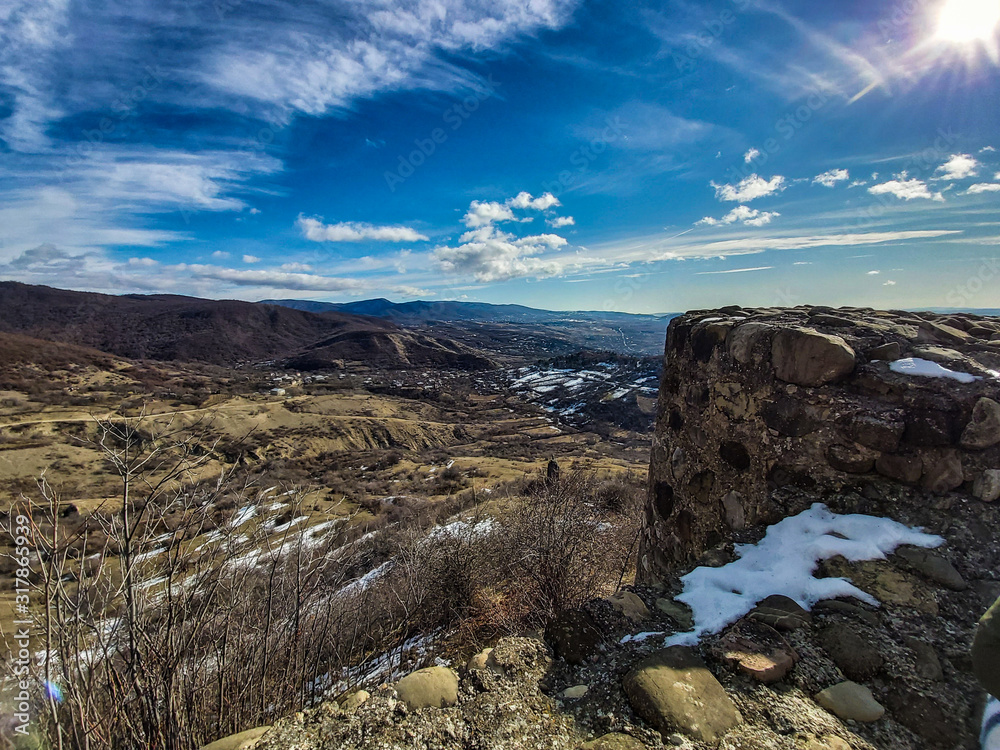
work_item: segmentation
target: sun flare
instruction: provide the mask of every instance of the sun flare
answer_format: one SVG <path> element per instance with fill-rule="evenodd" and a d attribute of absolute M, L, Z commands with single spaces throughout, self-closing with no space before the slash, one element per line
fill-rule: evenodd
<path fill-rule="evenodd" d="M 1000 0 L 946 0 L 939 14 L 936 34 L 939 40 L 956 43 L 964 43 L 991 38 L 1000 19 Z"/>

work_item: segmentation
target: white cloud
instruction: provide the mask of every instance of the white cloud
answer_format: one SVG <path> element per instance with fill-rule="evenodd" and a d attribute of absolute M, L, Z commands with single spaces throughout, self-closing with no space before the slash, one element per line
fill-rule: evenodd
<path fill-rule="evenodd" d="M 717 271 L 698 272 L 694 275 L 715 275 L 739 273 L 760 271 L 767 270 L 771 270 L 774 266 L 768 266 L 764 267 L 754 267 L 733 269 Z"/>
<path fill-rule="evenodd" d="M 554 228 L 562 228 L 562 227 L 575 225 L 575 219 L 571 216 L 567 216 L 563 217 L 556 217 L 547 221 L 548 224 Z"/>
<path fill-rule="evenodd" d="M 250 209 L 249 213 L 252 215 L 257 215 L 261 213 L 260 209 L 254 207 Z"/>
<path fill-rule="evenodd" d="M 469 276 L 480 282 L 492 282 L 524 277 L 548 277 L 560 274 L 573 264 L 575 260 L 558 257 L 543 258 L 538 256 L 547 251 L 558 249 L 566 244 L 566 240 L 556 235 L 544 234 L 515 239 L 513 235 L 498 230 L 491 225 L 465 233 L 461 238 L 463 243 L 457 247 L 440 246 L 434 249 L 432 254 L 440 269 L 449 274 Z"/>
<path fill-rule="evenodd" d="M 428 237 L 411 228 L 403 226 L 380 226 L 359 222 L 343 222 L 332 224 L 324 224 L 319 218 L 307 217 L 300 214 L 297 219 L 296 224 L 305 238 L 317 242 L 354 242 L 367 240 L 391 242 L 404 242 L 427 241 Z"/>
<path fill-rule="evenodd" d="M 497 201 L 472 201 L 467 212 L 462 220 L 465 225 L 471 229 L 490 227 L 495 223 L 509 221 L 519 221 L 530 222 L 532 218 L 517 219 L 511 209 L 544 211 L 550 208 L 562 205 L 552 193 L 547 192 L 536 198 L 526 191 L 522 191 L 515 196 L 501 203 Z M 553 224 L 553 226 L 562 226 L 566 224 Z"/>
<path fill-rule="evenodd" d="M 994 180 L 1000 181 L 1000 172 L 998 172 L 994 174 Z"/>
<path fill-rule="evenodd" d="M 212 253 L 211 256 L 212 258 L 221 260 L 230 257 L 230 253 L 225 251 L 217 250 Z"/>
<path fill-rule="evenodd" d="M 880 271 L 878 270 L 867 271 L 867 275 L 876 275 L 880 274 Z"/>
<path fill-rule="evenodd" d="M 262 259 L 257 256 L 247 254 L 243 254 L 242 259 L 243 263 L 250 264 L 254 264 L 259 263 Z"/>
<path fill-rule="evenodd" d="M 950 180 L 954 180 L 961 179 L 975 175 L 979 164 L 977 160 L 968 154 L 956 154 L 951 156 L 947 162 L 939 167 L 935 173 L 935 179 Z"/>
<path fill-rule="evenodd" d="M 907 175 L 904 171 L 894 179 L 868 188 L 868 192 L 874 195 L 889 194 L 903 200 L 924 199 L 939 201 L 945 201 L 941 193 L 931 193 L 926 183 L 918 179 L 907 179 Z"/>
<path fill-rule="evenodd" d="M 978 151 L 981 153 L 995 152 L 996 148 L 988 145 L 983 147 Z"/>
<path fill-rule="evenodd" d="M 292 262 L 288 263 L 285 263 L 280 266 L 280 270 L 288 272 L 308 272 L 312 271 L 312 267 L 308 264 L 296 262 Z"/>
<path fill-rule="evenodd" d="M 355 290 L 363 287 L 359 280 L 272 270 L 244 270 L 197 264 L 189 265 L 182 264 L 175 267 L 178 271 L 187 271 L 196 277 L 224 281 L 237 286 L 254 286 L 311 291 L 327 291 L 331 292 Z"/>
<path fill-rule="evenodd" d="M 704 258 L 715 258 L 723 256 L 753 254 L 766 251 L 797 250 L 825 247 L 848 247 L 939 238 L 962 234 L 961 230 L 910 230 L 902 231 L 852 233 L 774 237 L 742 234 L 732 239 L 703 242 L 664 242 L 662 237 L 656 236 L 650 239 L 647 245 L 631 240 L 624 246 L 628 248 L 626 258 L 633 261 L 666 260 Z M 606 258 L 616 255 L 613 250 L 606 250 L 602 253 Z"/>
<path fill-rule="evenodd" d="M 759 156 L 761 152 L 755 147 L 751 147 L 744 155 L 744 159 L 745 163 L 749 164 L 750 163 Z"/>
<path fill-rule="evenodd" d="M 545 210 L 551 207 L 562 205 L 552 193 L 548 192 L 534 199 L 530 193 L 522 191 L 515 197 L 507 201 L 507 205 L 520 209 Z"/>
<path fill-rule="evenodd" d="M 850 183 L 848 187 L 850 188 L 867 185 L 868 184 L 867 180 L 855 180 Z"/>
<path fill-rule="evenodd" d="M 467 227 L 474 228 L 488 226 L 495 222 L 515 220 L 514 214 L 508 206 L 495 201 L 482 202 L 474 200 L 470 204 L 469 208 L 462 221 Z"/>
<path fill-rule="evenodd" d="M 883 286 L 895 286 L 897 282 L 893 280 L 888 280 L 883 283 Z"/>
<path fill-rule="evenodd" d="M 970 186 L 963 194 L 973 195 L 990 192 L 1000 192 L 1000 183 L 977 183 Z M 998 174 L 996 178 L 1000 178 L 1000 174 Z"/>
<path fill-rule="evenodd" d="M 752 174 L 742 180 L 736 185 L 710 183 L 715 190 L 716 198 L 721 201 L 748 202 L 783 190 L 785 178 L 779 175 L 774 176 L 771 180 L 766 180 L 756 174 Z"/>
<path fill-rule="evenodd" d="M 733 209 L 720 219 L 716 219 L 712 217 L 706 217 L 697 222 L 696 225 L 706 225 L 711 226 L 732 224 L 738 222 L 748 226 L 760 227 L 770 223 L 773 218 L 781 215 L 777 212 L 766 212 L 754 209 L 742 205 Z"/>
<path fill-rule="evenodd" d="M 849 179 L 849 173 L 847 169 L 831 169 L 815 177 L 812 182 L 832 189 L 839 181 L 845 181 Z"/>

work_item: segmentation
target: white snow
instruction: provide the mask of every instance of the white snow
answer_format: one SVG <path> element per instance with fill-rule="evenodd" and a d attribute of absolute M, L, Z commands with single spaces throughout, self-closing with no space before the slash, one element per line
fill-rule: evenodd
<path fill-rule="evenodd" d="M 248 505 L 241 508 L 230 518 L 229 526 L 232 530 L 251 520 L 255 515 L 257 511 L 257 506 L 253 505 Z"/>
<path fill-rule="evenodd" d="M 392 560 L 383 563 L 357 579 L 347 584 L 338 590 L 335 595 L 340 596 L 351 595 L 362 592 L 368 588 L 376 581 L 390 571 L 394 564 Z"/>
<path fill-rule="evenodd" d="M 914 376 L 952 379 L 962 383 L 971 383 L 982 378 L 968 373 L 958 372 L 948 369 L 935 362 L 919 358 L 903 358 L 890 363 L 890 370 L 894 372 Z"/>
<path fill-rule="evenodd" d="M 758 544 L 735 545 L 737 560 L 722 567 L 699 567 L 681 578 L 685 589 L 676 599 L 691 606 L 696 624 L 692 631 L 676 634 L 666 639 L 666 645 L 696 645 L 701 635 L 718 632 L 750 611 L 758 602 L 773 594 L 786 595 L 808 610 L 818 601 L 842 597 L 853 597 L 877 607 L 879 602 L 846 579 L 838 577 L 817 578 L 813 575 L 819 561 L 840 555 L 851 561 L 882 559 L 901 545 L 936 547 L 943 543 L 943 538 L 921 532 L 889 519 L 863 515 L 838 515 L 817 502 L 810 509 L 772 525 Z M 642 633 L 635 636 L 626 636 L 622 641 L 643 640 L 659 633 Z"/>

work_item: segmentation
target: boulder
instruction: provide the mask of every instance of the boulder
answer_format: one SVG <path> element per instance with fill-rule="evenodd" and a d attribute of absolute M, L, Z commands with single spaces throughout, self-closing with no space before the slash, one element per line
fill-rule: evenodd
<path fill-rule="evenodd" d="M 819 643 L 846 677 L 852 680 L 864 680 L 870 678 L 882 668 L 885 660 L 869 641 L 852 628 L 840 623 L 834 623 L 824 628 L 819 635 Z"/>
<path fill-rule="evenodd" d="M 812 621 L 812 617 L 810 613 L 789 597 L 782 595 L 772 595 L 762 600 L 747 616 L 781 631 L 789 631 L 810 625 Z"/>
<path fill-rule="evenodd" d="M 676 646 L 658 652 L 640 662 L 625 677 L 623 687 L 632 707 L 636 713 L 661 732 L 668 732 L 677 729 L 702 742 L 716 742 L 729 730 L 743 722 L 742 717 L 724 689 L 693 650 Z"/>
<path fill-rule="evenodd" d="M 694 621 L 692 612 L 688 605 L 665 598 L 658 598 L 655 603 L 656 608 L 672 620 L 683 631 L 687 631 L 694 628 Z"/>
<path fill-rule="evenodd" d="M 791 670 L 798 660 L 798 655 L 777 630 L 761 622 L 745 618 L 727 630 L 713 648 L 713 652 L 718 659 L 734 666 L 740 671 L 761 683 L 768 684 L 782 680 Z"/>
<path fill-rule="evenodd" d="M 973 483 L 973 495 L 984 502 L 993 502 L 1000 497 L 1000 470 L 994 469 L 987 469 L 980 474 Z"/>
<path fill-rule="evenodd" d="M 894 554 L 901 559 L 910 567 L 923 575 L 930 580 L 954 591 L 963 591 L 967 589 L 968 585 L 961 575 L 948 560 L 938 554 L 923 548 L 905 545 L 898 548 Z"/>
<path fill-rule="evenodd" d="M 921 482 L 921 486 L 925 489 L 938 494 L 942 494 L 960 487 L 964 480 L 964 476 L 960 454 L 954 448 L 925 452 L 922 457 L 923 468 Z"/>
<path fill-rule="evenodd" d="M 341 705 L 342 710 L 350 712 L 355 710 L 371 698 L 369 692 L 365 690 L 359 690 L 352 693 L 345 698 Z"/>
<path fill-rule="evenodd" d="M 585 684 L 581 684 L 567 688 L 560 693 L 560 698 L 567 700 L 577 700 L 585 696 L 589 690 L 589 686 Z"/>
<path fill-rule="evenodd" d="M 901 348 L 899 342 L 890 342 L 885 344 L 875 347 L 867 352 L 868 359 L 873 361 L 877 360 L 890 362 L 895 361 L 901 358 Z"/>
<path fill-rule="evenodd" d="M 920 480 L 923 470 L 923 465 L 919 456 L 897 455 L 883 453 L 875 460 L 875 469 L 879 474 L 906 484 L 915 484 Z"/>
<path fill-rule="evenodd" d="M 961 446 L 968 449 L 981 450 L 992 446 L 1000 442 L 1000 404 L 990 398 L 982 397 L 975 404 L 970 422 L 966 426 L 961 434 L 960 441 Z"/>
<path fill-rule="evenodd" d="M 272 727 L 268 726 L 263 726 L 241 732 L 212 742 L 202 747 L 201 750 L 249 750 L 259 743 L 260 738 Z"/>
<path fill-rule="evenodd" d="M 466 666 L 468 671 L 474 671 L 488 669 L 487 661 L 494 648 L 487 648 L 472 656 Z"/>
<path fill-rule="evenodd" d="M 856 362 L 856 354 L 843 338 L 804 328 L 786 328 L 779 331 L 772 340 L 771 361 L 776 377 L 784 381 L 798 385 L 815 387 L 840 380 L 853 372 Z"/>
<path fill-rule="evenodd" d="M 395 687 L 396 693 L 410 710 L 432 707 L 439 708 L 456 705 L 458 698 L 458 676 L 452 669 L 439 666 L 434 666 L 415 671 L 400 680 Z"/>
<path fill-rule="evenodd" d="M 611 606 L 631 621 L 636 622 L 648 619 L 650 615 L 649 610 L 641 598 L 633 592 L 625 591 L 619 591 L 606 598 Z"/>
<path fill-rule="evenodd" d="M 868 688 L 855 682 L 845 681 L 832 686 L 815 695 L 815 699 L 819 705 L 844 720 L 851 720 L 863 722 L 875 722 L 885 714 L 885 708 L 875 700 L 874 696 Z"/>

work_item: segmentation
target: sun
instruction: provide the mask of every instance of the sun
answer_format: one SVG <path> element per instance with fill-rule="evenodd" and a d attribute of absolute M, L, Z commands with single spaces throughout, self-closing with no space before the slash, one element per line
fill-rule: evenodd
<path fill-rule="evenodd" d="M 939 40 L 955 43 L 966 43 L 991 38 L 1000 19 L 1000 0 L 945 0 L 939 15 L 936 35 Z"/>

